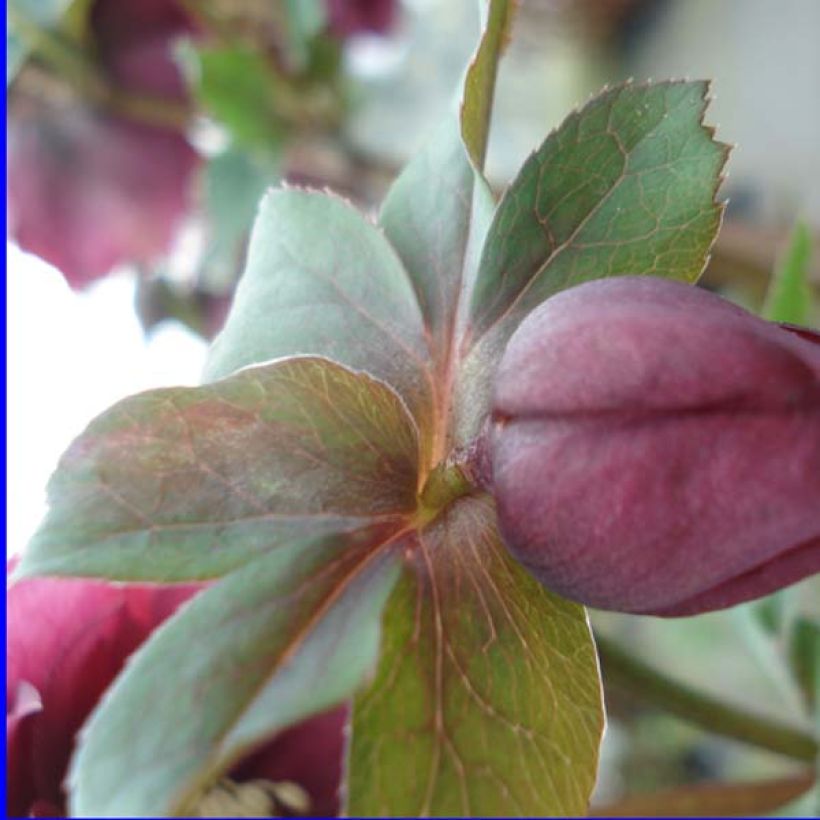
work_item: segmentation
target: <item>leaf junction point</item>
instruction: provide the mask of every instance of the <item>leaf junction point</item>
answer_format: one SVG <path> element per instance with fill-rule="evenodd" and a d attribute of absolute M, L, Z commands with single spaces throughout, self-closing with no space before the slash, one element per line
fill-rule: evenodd
<path fill-rule="evenodd" d="M 465 472 L 459 464 L 449 460 L 441 463 L 430 472 L 419 496 L 418 523 L 419 528 L 431 522 L 446 510 L 449 506 L 460 498 L 473 492 L 477 489 L 471 482 Z"/>

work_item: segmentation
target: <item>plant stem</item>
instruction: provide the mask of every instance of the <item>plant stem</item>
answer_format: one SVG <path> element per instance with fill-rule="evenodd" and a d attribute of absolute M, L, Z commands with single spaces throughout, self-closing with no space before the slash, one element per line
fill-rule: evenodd
<path fill-rule="evenodd" d="M 689 722 L 715 733 L 757 746 L 802 761 L 813 762 L 818 754 L 818 742 L 808 734 L 728 704 L 669 678 L 631 655 L 615 643 L 597 634 L 596 641 L 606 681 Z"/>
<path fill-rule="evenodd" d="M 105 103 L 109 109 L 126 118 L 148 125 L 175 130 L 184 130 L 190 122 L 192 117 L 192 112 L 188 105 L 176 100 L 163 98 L 152 95 L 143 95 L 125 91 L 120 87 L 112 88 Z"/>
<path fill-rule="evenodd" d="M 475 488 L 459 465 L 445 462 L 440 464 L 430 472 L 420 495 L 421 521 L 425 523 L 432 520 L 457 499 L 472 492 Z"/>
<path fill-rule="evenodd" d="M 482 34 L 479 46 L 466 74 L 461 115 L 462 134 L 468 151 L 476 167 L 482 172 L 485 164 L 499 62 L 507 40 L 516 6 L 515 0 L 489 0 L 482 8 Z"/>
<path fill-rule="evenodd" d="M 768 781 L 744 783 L 721 783 L 697 785 L 626 797 L 616 802 L 593 808 L 588 814 L 592 817 L 631 817 L 754 816 L 771 812 L 796 799 L 810 789 L 814 781 L 814 774 L 809 771 L 794 776 Z"/>

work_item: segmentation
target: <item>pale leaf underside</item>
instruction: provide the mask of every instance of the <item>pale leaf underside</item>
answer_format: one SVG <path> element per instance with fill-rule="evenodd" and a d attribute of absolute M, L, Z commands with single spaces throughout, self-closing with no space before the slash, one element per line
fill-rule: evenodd
<path fill-rule="evenodd" d="M 270 191 L 262 201 L 250 241 L 247 264 L 235 296 L 232 311 L 220 336 L 214 342 L 206 369 L 207 379 L 222 378 L 242 367 L 292 355 L 320 355 L 383 380 L 401 395 L 421 431 L 421 447 L 426 448 L 433 422 L 433 382 L 424 324 L 411 281 L 399 258 L 383 234 L 343 199 L 321 193 L 289 188 Z"/>

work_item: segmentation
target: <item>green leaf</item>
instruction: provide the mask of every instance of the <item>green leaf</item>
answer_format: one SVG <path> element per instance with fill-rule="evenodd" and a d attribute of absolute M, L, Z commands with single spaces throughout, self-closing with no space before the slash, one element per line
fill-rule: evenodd
<path fill-rule="evenodd" d="M 7 54 L 7 86 L 12 82 L 25 60 L 28 50 L 17 34 L 16 36 L 7 18 L 6 50 Z"/>
<path fill-rule="evenodd" d="M 477 51 L 467 71 L 461 113 L 461 127 L 464 143 L 477 170 L 483 170 L 487 148 L 498 65 L 502 52 L 508 40 L 514 14 L 517 7 L 515 0 L 490 0 L 482 8 L 486 10 L 486 19 L 483 25 L 483 34 Z"/>
<path fill-rule="evenodd" d="M 269 153 L 262 158 L 236 148 L 230 148 L 209 160 L 204 172 L 205 205 L 210 227 L 209 242 L 203 263 L 207 283 L 224 293 L 234 282 L 241 259 L 241 251 L 257 211 L 259 201 L 267 187 L 279 178 L 278 168 Z"/>
<path fill-rule="evenodd" d="M 169 816 L 176 813 L 191 815 L 196 798 L 231 765 L 281 729 L 347 699 L 376 662 L 380 611 L 398 575 L 399 564 L 385 535 L 367 532 L 308 543 L 295 543 L 245 566 L 200 595 L 153 635 L 147 644 L 135 655 L 85 727 L 70 775 L 72 816 Z"/>
<path fill-rule="evenodd" d="M 465 77 L 459 131 L 453 118 L 448 117 L 433 133 L 423 148 L 404 169 L 389 191 L 380 213 L 380 223 L 402 259 L 414 285 L 428 331 L 433 340 L 434 355 L 442 370 L 452 365 L 459 302 L 472 286 L 480 253 L 495 206 L 492 194 L 481 173 L 489 126 L 489 117 L 497 67 L 515 4 L 506 0 L 490 0 L 486 6 L 488 14 L 478 48 Z"/>
<path fill-rule="evenodd" d="M 510 557 L 496 533 L 493 506 L 483 497 L 462 500 L 420 536 L 385 611 L 383 646 L 378 671 L 370 689 L 355 700 L 349 761 L 348 812 L 351 816 L 529 816 L 585 814 L 596 773 L 597 752 L 604 721 L 596 654 L 583 608 L 552 595 L 536 582 Z"/>
<path fill-rule="evenodd" d="M 286 46 L 291 63 L 296 71 L 302 70 L 309 64 L 311 41 L 322 32 L 326 24 L 327 12 L 322 0 L 285 0 L 284 5 L 283 21 L 286 32 Z"/>
<path fill-rule="evenodd" d="M 179 581 L 217 577 L 301 536 L 348 531 L 380 521 L 396 524 L 415 510 L 418 457 L 417 432 L 399 397 L 385 384 L 324 359 L 303 357 L 245 370 L 221 382 L 202 387 L 155 390 L 124 400 L 97 418 L 67 451 L 49 485 L 50 512 L 24 554 L 19 574 L 85 575 L 125 580 Z"/>
<path fill-rule="evenodd" d="M 759 670 L 777 689 L 784 703 L 789 704 L 795 714 L 801 714 L 801 694 L 798 683 L 789 669 L 787 654 L 787 646 L 793 626 L 794 614 L 789 618 L 789 622 L 780 634 L 774 633 L 767 629 L 760 616 L 759 601 L 752 601 L 732 608 L 726 614 L 741 640 L 742 644 L 756 663 Z M 795 603 L 774 598 L 773 603 L 789 605 Z"/>
<path fill-rule="evenodd" d="M 764 317 L 772 321 L 806 325 L 811 320 L 812 296 L 808 278 L 811 255 L 811 235 L 806 223 L 799 222 L 795 225 L 785 253 L 773 274 L 762 313 Z"/>
<path fill-rule="evenodd" d="M 245 47 L 227 46 L 197 48 L 195 52 L 198 63 L 198 81 L 195 87 L 195 93 L 203 107 L 226 126 L 238 143 L 250 147 L 265 147 L 277 149 L 283 137 L 283 126 L 276 112 L 273 98 L 277 82 L 265 55 Z"/>
<path fill-rule="evenodd" d="M 224 329 L 213 345 L 206 369 L 207 378 L 220 378 L 244 366 L 292 354 L 317 354 L 369 373 L 393 386 L 406 402 L 420 428 L 422 449 L 425 454 L 432 424 L 433 391 L 428 352 L 421 315 L 409 278 L 396 254 L 380 231 L 340 198 L 295 189 L 271 190 L 263 200 L 251 237 L 246 268 Z"/>
<path fill-rule="evenodd" d="M 7 32 L 6 36 L 7 50 L 7 86 L 12 82 L 33 48 L 39 44 L 43 29 L 54 29 L 59 25 L 73 0 L 9 0 L 6 7 Z"/>
<path fill-rule="evenodd" d="M 457 370 L 459 315 L 475 276 L 480 249 L 494 210 L 494 202 L 489 188 L 470 163 L 454 120 L 447 120 L 435 133 L 424 149 L 407 166 L 391 188 L 382 208 L 380 223 L 402 260 L 410 276 L 422 311 L 433 358 L 434 388 L 431 392 L 434 404 L 429 451 L 425 461 L 433 466 L 444 458 L 450 438 L 452 386 Z"/>
<path fill-rule="evenodd" d="M 393 184 L 383 204 L 379 220 L 387 237 L 398 253 L 412 281 L 433 345 L 434 354 L 440 372 L 446 367 L 452 353 L 459 299 L 477 270 L 478 255 L 492 216 L 494 204 L 491 192 L 470 164 L 455 121 L 449 118 L 437 128 L 420 153 L 413 158 Z"/>
<path fill-rule="evenodd" d="M 587 280 L 622 274 L 650 274 L 694 282 L 702 271 L 720 223 L 722 208 L 714 199 L 729 148 L 713 139 L 713 130 L 702 123 L 708 87 L 705 82 L 668 82 L 651 85 L 626 85 L 604 92 L 568 118 L 525 163 L 498 208 L 485 245 L 471 307 L 472 339 L 477 339 L 503 321 L 510 332 L 529 310 L 557 291 Z"/>
<path fill-rule="evenodd" d="M 431 345 L 437 384 L 441 387 L 435 395 L 435 423 L 432 446 L 433 465 L 442 458 L 450 437 L 452 386 L 456 372 L 463 303 L 467 303 L 475 278 L 479 257 L 495 206 L 491 191 L 481 173 L 489 128 L 489 119 L 497 65 L 515 5 L 505 0 L 491 0 L 487 7 L 488 17 L 478 49 L 466 76 L 460 122 L 449 116 L 433 133 L 423 148 L 404 169 L 389 191 L 380 214 L 380 225 L 401 258 L 413 284 Z"/>
<path fill-rule="evenodd" d="M 792 631 L 787 649 L 788 658 L 794 677 L 804 696 L 807 706 L 814 712 L 817 734 L 820 735 L 820 621 L 808 616 L 796 619 Z"/>

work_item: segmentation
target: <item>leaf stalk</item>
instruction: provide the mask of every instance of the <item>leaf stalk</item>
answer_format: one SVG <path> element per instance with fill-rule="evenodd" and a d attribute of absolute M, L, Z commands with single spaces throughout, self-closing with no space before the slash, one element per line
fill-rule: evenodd
<path fill-rule="evenodd" d="M 419 526 L 423 526 L 433 520 L 456 500 L 473 492 L 475 487 L 459 464 L 447 462 L 442 462 L 430 472 L 419 497 Z"/>
<path fill-rule="evenodd" d="M 596 633 L 596 642 L 606 682 L 703 729 L 804 762 L 813 762 L 818 754 L 818 742 L 811 735 L 731 705 L 670 678 L 630 654 L 616 643 Z"/>

